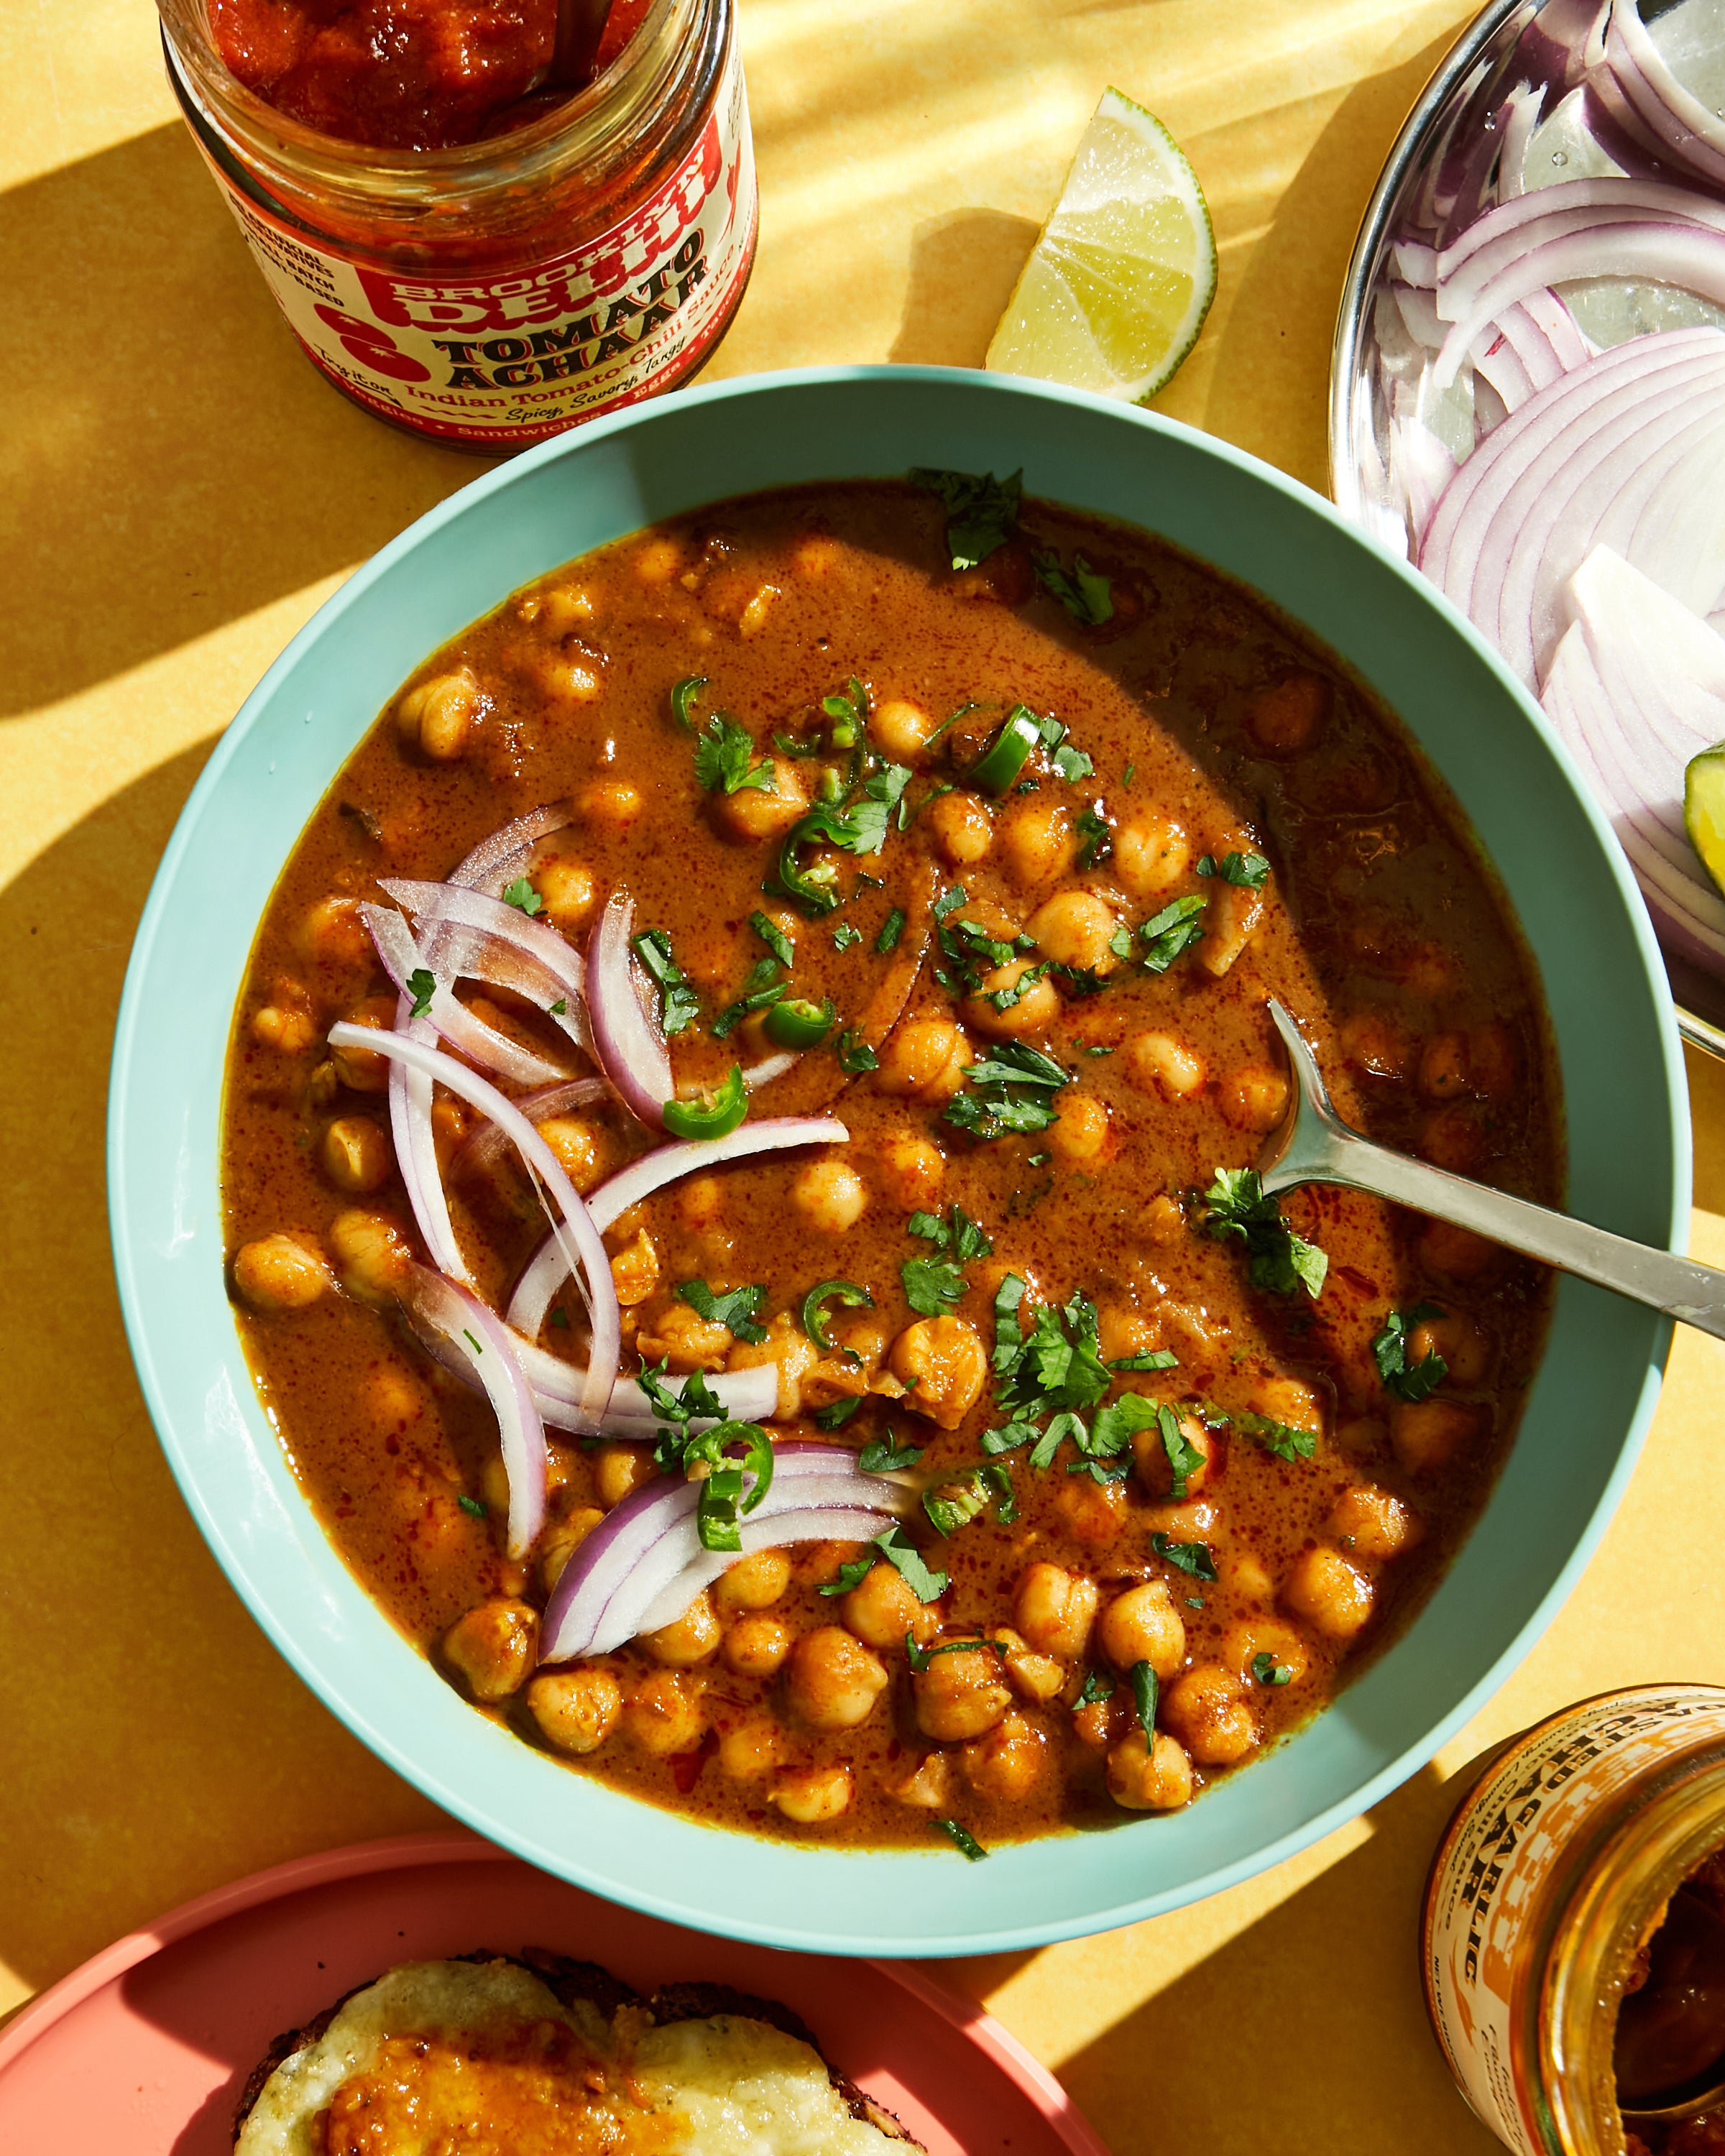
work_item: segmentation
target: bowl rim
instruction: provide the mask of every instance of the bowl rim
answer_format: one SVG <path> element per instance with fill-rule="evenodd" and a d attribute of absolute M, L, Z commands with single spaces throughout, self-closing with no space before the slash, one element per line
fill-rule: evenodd
<path fill-rule="evenodd" d="M 137 929 L 116 1022 L 108 1100 L 107 1169 L 114 1264 L 125 1326 L 153 1428 L 199 1531 L 251 1615 L 313 1695 L 408 1782 L 486 1837 L 543 1869 L 545 1850 L 447 1786 L 440 1769 L 414 1758 L 313 1672 L 311 1658 L 254 1585 L 236 1541 L 205 1504 L 177 1440 L 140 1313 L 126 1168 L 126 1103 L 147 970 L 171 906 L 176 878 L 208 803 L 283 680 L 307 650 L 428 537 L 542 468 L 668 413 L 850 383 L 965 384 L 972 393 L 1066 404 L 1169 437 L 1271 487 L 1375 557 L 1463 639 L 1533 721 L 1601 844 L 1600 866 L 1615 880 L 1651 991 L 1671 1141 L 1669 1218 L 1662 1228 L 1669 1249 L 1685 1248 L 1691 1196 L 1688 1105 L 1682 1055 L 1665 975 L 1642 901 L 1598 806 L 1555 735 L 1478 633 L 1414 570 L 1311 488 L 1238 447 L 1164 415 L 1052 383 L 958 368 L 887 364 L 829 366 L 756 373 L 677 391 L 566 431 L 483 473 L 415 520 L 321 603 L 249 692 L 192 789 L 161 860 Z M 1032 1922 L 981 1921 L 972 1929 L 909 1941 L 893 1929 L 851 1932 L 839 1943 L 821 1925 L 818 1894 L 795 1922 L 714 1915 L 638 1876 L 597 1878 L 574 1861 L 547 1867 L 598 1894 L 684 1926 L 796 1950 L 928 1958 L 1030 1948 L 1133 1923 L 1220 1892 L 1280 1864 L 1371 1809 L 1426 1763 L 1503 1684 L 1547 1628 L 1591 1559 L 1638 1460 L 1658 1398 L 1672 1326 L 1663 1317 L 1651 1324 L 1646 1364 L 1625 1435 L 1581 1534 L 1544 1594 L 1477 1679 L 1441 1718 L 1343 1796 L 1269 1841 L 1181 1883 L 1127 1899 L 1103 1912 Z M 829 1864 L 919 1857 L 922 1851 L 797 1849 L 792 1854 Z"/>

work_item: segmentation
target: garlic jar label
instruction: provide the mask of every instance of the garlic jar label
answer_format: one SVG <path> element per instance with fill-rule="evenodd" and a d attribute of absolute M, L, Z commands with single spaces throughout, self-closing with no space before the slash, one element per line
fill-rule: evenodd
<path fill-rule="evenodd" d="M 614 226 L 564 250 L 546 244 L 506 270 L 462 278 L 412 278 L 353 261 L 241 194 L 218 165 L 211 167 L 284 314 L 314 363 L 373 411 L 423 434 L 508 454 L 579 420 L 628 404 L 685 378 L 721 333 L 749 272 L 757 219 L 757 191 L 743 80 L 734 43 L 711 113 L 691 152 L 655 192 Z"/>
<path fill-rule="evenodd" d="M 1440 1847 L 1428 1890 L 1423 1935 L 1425 1984 L 1433 2025 L 1452 2071 L 1478 2118 L 1521 2156 L 1561 2156 L 1548 2124 L 1522 2092 L 1530 2085 L 1517 2061 L 1534 2002 L 1527 1996 L 1534 1958 L 1523 1951 L 1527 1924 L 1542 1885 L 1588 1818 L 1667 1757 L 1673 1742 L 1725 1737 L 1725 1710 L 1717 1687 L 1672 1686 L 1590 1701 L 1530 1732 L 1491 1767 L 1462 1805 Z"/>

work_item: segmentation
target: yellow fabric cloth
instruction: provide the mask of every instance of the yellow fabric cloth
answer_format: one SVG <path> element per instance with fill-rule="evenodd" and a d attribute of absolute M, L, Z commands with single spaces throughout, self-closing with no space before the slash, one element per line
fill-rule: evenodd
<path fill-rule="evenodd" d="M 206 1888 L 296 1853 L 434 1823 L 434 1809 L 366 1753 L 302 1688 L 244 1614 L 203 1548 L 152 1441 L 122 1337 L 108 1259 L 102 1158 L 107 1051 L 131 934 L 172 822 L 217 734 L 282 643 L 353 566 L 477 469 L 469 459 L 401 438 L 340 400 L 299 357 L 168 100 L 148 0 L 61 0 L 0 10 L 0 240 L 11 332 L 0 387 L 5 564 L 0 587 L 0 2011 L 18 2003 L 122 1931 Z M 1161 404 L 1323 486 L 1327 369 L 1336 298 L 1360 212 L 1402 117 L 1467 11 L 1440 0 L 741 0 L 763 202 L 759 267 L 712 376 L 825 361 L 977 361 L 1089 113 L 1110 81 L 1158 112 L 1190 153 L 1211 202 L 1221 249 L 1220 293 L 1200 346 Z M 1630 1497 L 1577 1594 L 1518 1676 L 1440 1762 L 1367 1818 L 1270 1875 L 1180 1915 L 1035 1955 L 949 1966 L 1068 2082 L 1120 2156 L 1452 2153 L 1493 2146 L 1461 2107 L 1423 2025 L 1413 1939 L 1422 1876 L 1450 1799 L 1444 1776 L 1496 1738 L 1591 1691 L 1666 1676 L 1725 1680 L 1714 1442 L 1725 1350 L 1687 1334 Z M 1725 1262 L 1725 1070 L 1697 1065 L 1697 1254 Z"/>

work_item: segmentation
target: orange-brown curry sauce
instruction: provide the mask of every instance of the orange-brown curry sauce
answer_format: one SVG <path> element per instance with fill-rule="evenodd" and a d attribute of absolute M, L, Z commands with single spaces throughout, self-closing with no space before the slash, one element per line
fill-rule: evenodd
<path fill-rule="evenodd" d="M 914 1621 L 930 1643 L 1011 1627 L 1002 1645 L 909 1667 L 885 1565 L 870 1604 L 821 1594 L 855 1547 L 796 1548 L 783 1594 L 719 1589 L 674 1635 L 599 1658 L 616 1685 L 578 1770 L 706 1819 L 800 1838 L 926 1843 L 932 1818 L 957 1818 L 986 1845 L 1132 1807 L 1163 1807 L 1303 1719 L 1420 1604 L 1480 1508 L 1516 1424 L 1548 1315 L 1546 1276 L 1490 1245 L 1354 1194 L 1307 1189 L 1283 1201 L 1283 1219 L 1329 1259 L 1319 1296 L 1251 1286 L 1242 1245 L 1206 1235 L 1201 1194 L 1219 1168 L 1249 1166 L 1286 1097 L 1265 998 L 1296 1014 L 1348 1119 L 1382 1141 L 1549 1204 L 1560 1190 L 1558 1094 L 1530 958 L 1458 815 L 1399 726 L 1324 652 L 1238 584 L 1148 536 L 1036 503 L 980 568 L 952 571 L 933 495 L 884 482 L 789 490 L 695 512 L 552 572 L 429 659 L 352 757 L 293 853 L 261 927 L 236 1017 L 224 1133 L 224 1201 L 242 1332 L 261 1394 L 308 1496 L 348 1564 L 408 1637 L 531 1741 L 557 1750 L 574 1724 L 533 1709 L 531 1614 L 582 1527 L 640 1478 L 643 1450 L 552 1440 L 554 1493 L 546 1542 L 524 1568 L 503 1558 L 495 1424 L 416 1343 L 367 1251 L 365 1221 L 382 1215 L 415 1249 L 373 1058 L 329 1058 L 328 1024 L 361 1009 L 389 1025 L 395 1000 L 353 909 L 384 875 L 439 879 L 487 833 L 542 802 L 574 804 L 531 870 L 544 919 L 582 944 L 608 892 L 625 889 L 701 993 L 701 1016 L 670 1042 L 680 1092 L 774 1052 L 754 1017 L 721 1041 L 708 1029 L 768 952 L 749 916 L 762 911 L 795 944 L 791 993 L 837 1006 L 833 1035 L 753 1097 L 750 1114 L 834 1113 L 850 1143 L 742 1163 L 661 1191 L 608 1235 L 625 1304 L 624 1368 L 780 1363 L 782 1431 L 818 1437 L 809 1412 L 867 1388 L 832 1441 L 921 1446 L 918 1483 L 949 1483 L 1002 1419 L 989 1381 L 954 1429 L 936 1419 L 957 1334 L 916 1348 L 901 1265 L 942 1255 L 906 1224 L 959 1205 L 992 1243 L 951 1314 L 987 1358 L 1003 1276 L 1028 1282 L 1025 1310 L 1091 1298 L 1108 1360 L 1169 1350 L 1176 1367 L 1119 1373 L 1113 1387 L 1173 1405 L 1206 1460 L 1174 1504 L 1168 1450 L 1153 1427 L 1098 1481 L 1070 1441 L 1046 1470 L 1008 1451 L 1017 1518 L 1002 1525 L 997 1501 L 945 1541 L 918 1512 L 911 1532 L 951 1589 Z M 868 696 L 865 744 L 910 770 L 911 821 L 873 856 L 827 852 L 844 904 L 815 919 L 769 891 L 783 819 L 828 769 L 851 770 L 823 703 L 855 678 Z M 440 1094 L 436 1119 L 455 1226 L 483 1292 L 500 1308 L 544 1230 L 534 1195 L 509 1161 L 469 1176 L 459 1153 L 477 1119 Z M 950 1119 L 965 1069 L 1014 1029 L 1071 1073 L 1050 1129 L 980 1139 Z M 778 793 L 705 791 L 670 690 L 696 675 L 695 726 L 722 708 L 774 762 Z M 819 1728 L 820 1681 L 796 1683 L 803 1635 L 847 1623 L 886 1681 L 856 1726 Z M 1094 772 L 1066 779 L 1041 748 L 999 798 L 964 784 L 1007 710 L 1056 715 Z M 930 927 L 932 899 L 947 919 L 1034 943 L 982 991 L 1053 964 L 1004 1013 L 971 996 Z M 656 1142 L 616 1103 L 547 1127 L 581 1188 Z M 1407 1361 L 1437 1348 L 1449 1368 L 1428 1399 L 1399 1399 L 1372 1353 L 1391 1314 L 1425 1305 Z M 677 1287 L 761 1286 L 764 1348 L 704 1330 Z M 1047 550 L 1109 578 L 1111 619 L 1075 619 L 1032 570 Z M 867 1287 L 873 1309 L 827 1308 L 832 1337 L 860 1359 L 821 1356 L 802 1333 L 803 1297 L 833 1276 Z M 1159 973 L 1146 970 L 1140 925 L 1191 896 L 1204 935 Z M 1159 1751 L 1147 1755 L 1126 1666 L 1142 1637 L 1160 1663 Z M 461 992 L 573 1072 L 567 1042 L 506 994 Z M 286 1235 L 311 1258 L 315 1284 L 275 1296 L 260 1248 Z M 578 1357 L 581 1308 L 568 1291 L 542 1344 Z M 1233 854 L 1268 861 L 1260 890 L 1198 871 Z M 1214 1582 L 1170 1563 L 1151 1537 L 1209 1551 Z M 874 1042 L 877 1068 L 846 1073 L 840 1037 Z M 906 916 L 896 948 L 876 950 L 892 912 Z"/>

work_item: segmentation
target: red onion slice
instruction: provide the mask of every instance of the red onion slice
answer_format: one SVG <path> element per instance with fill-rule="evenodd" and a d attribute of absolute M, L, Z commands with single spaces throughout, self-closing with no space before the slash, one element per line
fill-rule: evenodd
<path fill-rule="evenodd" d="M 434 1331 L 445 1348 L 465 1366 L 490 1400 L 498 1421 L 501 1455 L 510 1490 L 506 1551 L 515 1562 L 524 1561 L 541 1533 L 545 1520 L 547 1453 L 544 1428 L 530 1387 L 502 1322 L 474 1293 L 417 1265 L 413 1270 L 403 1299 L 414 1319 Z"/>
<path fill-rule="evenodd" d="M 589 1213 L 602 1235 L 631 1206 L 684 1176 L 764 1152 L 813 1144 L 848 1142 L 848 1127 L 830 1117 L 762 1118 L 716 1140 L 689 1140 L 655 1148 L 599 1185 L 587 1202 Z M 507 1322 L 518 1332 L 536 1342 L 553 1298 L 569 1273 L 564 1254 L 548 1236 L 531 1258 L 508 1306 Z"/>
<path fill-rule="evenodd" d="M 450 1278 L 469 1286 L 475 1285 L 454 1234 L 443 1181 L 431 1118 L 433 1092 L 431 1081 L 424 1073 L 398 1060 L 391 1065 L 388 1097 L 395 1158 L 417 1228 L 435 1267 Z M 398 999 L 396 1031 L 429 1046 L 435 1037 L 428 1024 L 410 1019 L 411 999 L 404 994 Z"/>
<path fill-rule="evenodd" d="M 586 994 L 597 1059 L 619 1096 L 639 1120 L 652 1128 L 663 1129 L 663 1107 L 674 1091 L 670 1062 L 660 1028 L 649 1019 L 635 978 L 630 940 L 634 916 L 634 901 L 625 893 L 613 893 L 588 947 Z"/>
<path fill-rule="evenodd" d="M 567 1075 L 555 1065 L 523 1048 L 469 1012 L 444 982 L 438 982 L 421 1016 L 434 1031 L 475 1062 L 521 1086 L 542 1086 L 560 1081 Z M 359 909 L 383 967 L 403 996 L 415 999 L 408 981 L 417 970 L 431 971 L 427 953 L 420 948 L 402 915 L 367 901 Z"/>
<path fill-rule="evenodd" d="M 1439 287 L 1455 285 L 1465 265 L 1475 265 L 1467 289 L 1471 290 L 1544 236 L 1540 228 L 1550 220 L 1603 221 L 1668 218 L 1725 230 L 1725 206 L 1698 196 L 1683 187 L 1630 177 L 1590 177 L 1563 182 L 1513 198 L 1486 212 L 1435 257 L 1435 279 Z M 1562 229 L 1579 228 L 1578 223 L 1566 222 Z M 1481 267 L 1481 256 L 1489 257 L 1488 266 Z"/>
<path fill-rule="evenodd" d="M 859 1543 L 871 1542 L 895 1515 L 880 1510 L 830 1502 L 762 1517 L 752 1516 L 740 1523 L 741 1553 L 721 1553 L 702 1550 L 692 1525 L 686 1532 L 700 1554 L 660 1591 L 635 1621 L 636 1634 L 649 1634 L 677 1620 L 696 1597 L 740 1558 L 764 1549 L 791 1547 L 811 1540 Z"/>
<path fill-rule="evenodd" d="M 490 834 L 467 855 L 446 879 L 450 884 L 492 892 L 494 885 L 499 891 L 511 878 L 522 858 L 542 839 L 570 824 L 573 819 L 567 808 L 547 804 L 529 811 Z"/>
<path fill-rule="evenodd" d="M 1715 185 L 1725 181 L 1725 126 L 1713 110 L 1683 87 L 1671 72 L 1641 20 L 1635 0 L 1612 0 L 1604 42 L 1606 64 L 1637 117 L 1662 149 Z"/>
<path fill-rule="evenodd" d="M 479 1110 L 505 1131 L 531 1170 L 537 1173 L 556 1202 L 561 1223 L 553 1216 L 552 1235 L 562 1245 L 565 1229 L 573 1245 L 562 1250 L 568 1268 L 582 1283 L 591 1319 L 590 1364 L 581 1408 L 596 1419 L 606 1404 L 617 1374 L 621 1341 L 620 1308 L 601 1234 L 562 1167 L 531 1122 L 495 1087 L 442 1052 L 399 1034 L 387 1034 L 342 1020 L 330 1029 L 331 1045 L 380 1052 L 435 1081 Z"/>
<path fill-rule="evenodd" d="M 534 1389 L 543 1419 L 552 1426 L 591 1434 L 591 1419 L 583 1416 L 580 1404 L 588 1373 L 511 1331 L 516 1353 Z M 747 1369 L 707 1375 L 705 1380 L 730 1419 L 762 1423 L 776 1419 L 779 1373 L 775 1364 Z M 618 1377 L 601 1419 L 605 1432 L 616 1437 L 649 1439 L 664 1421 L 636 1379 Z M 692 1429 L 706 1428 L 709 1424 L 696 1417 L 689 1425 Z M 669 1376 L 665 1382 L 675 1391 L 682 1379 Z"/>
<path fill-rule="evenodd" d="M 1544 82 L 1536 85 L 1523 81 L 1509 95 L 1502 130 L 1502 147 L 1500 157 L 1497 185 L 1501 202 L 1518 198 L 1524 192 L 1526 158 L 1530 140 L 1541 116 L 1548 88 Z"/>
<path fill-rule="evenodd" d="M 407 879 L 379 879 L 380 887 L 418 918 L 423 935 L 427 925 L 465 932 L 443 940 L 442 970 L 451 975 L 479 978 L 521 994 L 554 1019 L 579 1048 L 592 1053 L 584 1009 L 585 973 L 582 958 L 556 929 L 529 918 L 517 908 L 484 892 Z"/>
<path fill-rule="evenodd" d="M 580 1655 L 612 1651 L 640 1630 L 642 1618 L 685 1571 L 709 1555 L 700 1544 L 695 1517 L 700 1492 L 696 1483 L 665 1477 L 644 1485 L 624 1501 L 583 1540 L 568 1562 L 547 1604 L 541 1629 L 541 1661 L 562 1661 Z M 895 1478 L 864 1475 L 848 1447 L 794 1441 L 775 1445 L 773 1481 L 758 1508 L 742 1520 L 745 1537 L 800 1512 L 839 1509 L 868 1513 L 876 1532 L 909 1506 L 909 1486 Z M 757 1547 L 775 1546 L 769 1534 Z"/>
<path fill-rule="evenodd" d="M 797 1053 L 787 1051 L 776 1055 L 744 1070 L 743 1081 L 746 1089 L 752 1093 L 779 1077 L 795 1066 L 800 1059 Z"/>
<path fill-rule="evenodd" d="M 536 1125 L 607 1096 L 609 1090 L 603 1081 L 596 1077 L 563 1081 L 520 1097 L 514 1105 Z M 495 1125 L 487 1122 L 465 1140 L 449 1164 L 450 1180 L 488 1172 L 508 1148 L 509 1140 Z"/>

